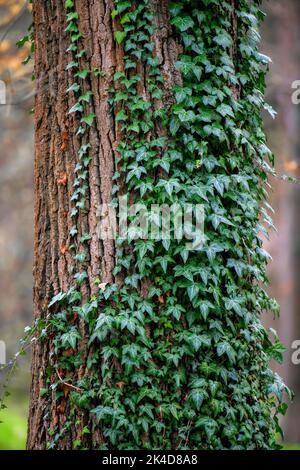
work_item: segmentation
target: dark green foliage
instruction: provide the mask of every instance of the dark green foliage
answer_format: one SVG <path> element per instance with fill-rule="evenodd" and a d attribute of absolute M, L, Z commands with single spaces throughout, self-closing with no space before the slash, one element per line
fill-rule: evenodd
<path fill-rule="evenodd" d="M 123 175 L 129 192 L 135 195 L 135 202 L 164 204 L 183 203 L 203 204 L 205 209 L 205 243 L 202 251 L 189 251 L 185 248 L 186 240 L 138 240 L 117 242 L 117 265 L 114 272 L 125 275 L 123 286 L 103 285 L 99 274 L 99 294 L 82 306 L 80 288 L 87 276 L 85 269 L 75 275 L 76 288 L 56 296 L 50 304 L 61 312 L 54 315 L 46 326 L 55 336 L 54 366 L 71 372 L 80 364 L 80 355 L 75 351 L 81 334 L 76 323 L 70 326 L 68 315 L 75 313 L 85 321 L 90 337 L 89 374 L 71 394 L 72 407 L 89 410 L 95 426 L 100 426 L 105 442 L 101 448 L 134 449 L 144 448 L 171 449 L 275 449 L 279 412 L 284 412 L 283 395 L 287 389 L 279 377 L 269 369 L 270 359 L 281 359 L 282 349 L 276 335 L 272 342 L 258 317 L 264 310 L 277 312 L 277 303 L 268 297 L 262 286 L 267 283 L 266 266 L 268 255 L 263 249 L 260 234 L 266 232 L 261 220 L 272 226 L 267 204 L 268 172 L 272 172 L 273 156 L 266 144 L 261 118 L 267 58 L 259 53 L 257 26 L 263 16 L 257 1 L 237 0 L 236 5 L 238 39 L 235 45 L 232 32 L 232 2 L 224 0 L 182 0 L 170 5 L 170 21 L 184 49 L 176 65 L 183 78 L 183 84 L 174 88 L 176 102 L 169 108 L 155 106 L 163 97 L 163 80 L 158 62 L 153 53 L 154 18 L 147 0 L 139 1 L 133 10 L 130 2 L 117 0 L 111 17 L 121 19 L 122 30 L 115 34 L 116 42 L 125 50 L 125 73 L 115 73 L 116 90 L 111 90 L 112 111 L 122 126 L 123 140 L 119 143 L 115 178 L 117 196 L 119 178 Z M 79 70 L 75 55 L 79 53 L 76 43 L 80 37 L 73 2 L 67 1 L 66 6 L 75 62 L 68 64 L 74 72 L 73 90 L 78 96 L 78 103 L 69 111 L 82 114 L 78 135 L 84 135 L 86 127 L 93 125 L 94 114 L 84 116 L 85 103 L 91 99 L 91 93 L 81 94 L 82 83 L 91 71 Z M 88 177 L 89 145 L 86 141 L 81 148 L 75 188 L 72 236 L 77 237 L 76 216 L 84 208 L 85 182 Z M 150 97 L 148 101 L 136 92 L 140 76 L 134 71 L 140 61 L 147 69 L 146 86 Z M 79 248 L 75 255 L 78 262 L 86 262 L 82 250 L 90 240 L 88 235 L 79 241 Z M 146 278 L 149 286 L 146 297 L 141 295 L 141 285 Z M 62 355 L 70 347 L 74 350 L 74 355 Z M 55 447 L 55 442 L 49 434 L 49 447 Z M 156 129 L 165 129 L 164 133 L 155 137 Z"/>

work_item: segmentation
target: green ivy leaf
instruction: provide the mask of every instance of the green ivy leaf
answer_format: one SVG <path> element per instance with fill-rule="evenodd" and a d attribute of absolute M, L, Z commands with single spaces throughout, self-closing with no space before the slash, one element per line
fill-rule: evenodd
<path fill-rule="evenodd" d="M 72 91 L 76 93 L 77 92 L 80 90 L 80 85 L 77 83 L 75 83 L 71 85 L 67 90 L 67 92 L 71 92 Z"/>
<path fill-rule="evenodd" d="M 69 22 L 74 20 L 78 20 L 79 18 L 79 14 L 76 12 L 70 12 L 72 13 L 68 13 L 67 16 L 67 21 Z"/>
<path fill-rule="evenodd" d="M 196 420 L 196 427 L 199 427 L 204 429 L 209 440 L 215 435 L 218 428 L 218 423 L 213 419 L 207 416 L 203 416 Z"/>
<path fill-rule="evenodd" d="M 187 290 L 187 291 L 189 298 L 191 301 L 194 300 L 197 295 L 198 295 L 199 291 L 199 287 L 197 285 L 193 284 L 194 285 L 189 286 Z"/>
<path fill-rule="evenodd" d="M 64 333 L 61 337 L 62 346 L 65 348 L 69 348 L 76 349 L 77 341 L 81 339 L 81 336 L 79 332 L 75 326 L 72 326 L 69 332 Z"/>
<path fill-rule="evenodd" d="M 128 116 L 126 114 L 124 110 L 120 110 L 116 115 L 116 121 L 124 121 L 128 120 Z"/>
<path fill-rule="evenodd" d="M 171 24 L 175 26 L 182 32 L 194 27 L 194 22 L 191 17 L 187 16 L 180 16 L 176 17 L 171 20 Z"/>
<path fill-rule="evenodd" d="M 84 69 L 79 71 L 73 76 L 78 77 L 84 80 L 86 79 L 90 72 L 88 69 Z"/>
<path fill-rule="evenodd" d="M 78 99 L 79 102 L 84 101 L 88 103 L 90 102 L 92 95 L 93 97 L 93 92 L 91 91 L 87 91 L 85 94 L 81 95 Z"/>
<path fill-rule="evenodd" d="M 83 112 L 83 110 L 84 110 L 82 105 L 78 102 L 74 105 L 74 106 L 70 108 L 69 113 L 69 114 L 77 112 Z"/>
<path fill-rule="evenodd" d="M 74 275 L 74 279 L 76 279 L 77 283 L 80 285 L 82 285 L 84 281 L 88 278 L 88 276 L 87 272 L 83 271 L 84 272 L 79 272 Z"/>
<path fill-rule="evenodd" d="M 224 31 L 222 33 L 214 37 L 213 39 L 215 43 L 223 47 L 224 49 L 229 48 L 232 46 L 233 41 L 229 33 L 228 33 Z"/>
<path fill-rule="evenodd" d="M 49 303 L 48 306 L 49 308 L 55 304 L 56 303 L 58 303 L 65 299 L 65 298 L 67 294 L 62 292 L 58 293 L 56 296 L 55 295 Z"/>
<path fill-rule="evenodd" d="M 111 18 L 114 20 L 118 14 L 118 11 L 115 9 L 113 9 L 111 13 Z"/>
<path fill-rule="evenodd" d="M 72 9 L 74 6 L 74 2 L 71 0 L 66 0 L 65 3 L 65 8 L 68 9 Z"/>
<path fill-rule="evenodd" d="M 235 359 L 236 355 L 235 352 L 231 346 L 228 342 L 223 341 L 223 342 L 218 343 L 217 348 L 217 352 L 218 356 L 222 356 L 222 355 L 226 354 L 230 362 L 233 364 L 235 363 Z"/>
<path fill-rule="evenodd" d="M 199 389 L 193 389 L 190 394 L 190 399 L 191 401 L 195 406 L 197 410 L 198 411 L 199 411 L 204 400 L 205 396 L 205 394 L 203 390 Z"/>
<path fill-rule="evenodd" d="M 89 115 L 81 118 L 80 122 L 83 123 L 87 124 L 88 126 L 92 126 L 93 123 L 96 117 L 96 114 L 94 113 L 90 113 Z"/>

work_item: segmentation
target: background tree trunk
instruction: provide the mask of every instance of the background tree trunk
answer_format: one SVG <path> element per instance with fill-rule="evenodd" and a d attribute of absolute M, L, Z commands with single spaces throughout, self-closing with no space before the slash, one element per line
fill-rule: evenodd
<path fill-rule="evenodd" d="M 272 181 L 273 190 L 271 200 L 275 210 L 274 220 L 279 233 L 272 236 L 266 247 L 274 259 L 269 268 L 271 279 L 271 293 L 279 302 L 281 309 L 281 316 L 274 322 L 267 312 L 265 319 L 265 324 L 275 327 L 280 335 L 281 339 L 288 349 L 283 364 L 273 366 L 295 393 L 295 397 L 282 421 L 284 422 L 285 441 L 289 443 L 298 443 L 300 439 L 299 414 L 299 399 L 300 395 L 298 366 L 292 364 L 291 358 L 294 351 L 291 347 L 294 340 L 299 339 L 300 335 L 299 313 L 299 294 L 297 282 L 299 278 L 299 237 L 298 233 L 299 219 L 299 186 L 285 183 L 275 178 Z M 300 77 L 299 57 L 299 35 L 300 7 L 298 0 L 288 0 L 284 4 L 278 0 L 271 2 L 265 2 L 264 7 L 268 20 L 264 25 L 262 33 L 264 41 L 263 49 L 273 60 L 268 78 L 267 99 L 278 113 L 275 120 L 270 118 L 266 120 L 266 129 L 270 145 L 277 159 L 277 169 L 280 174 L 291 174 L 299 179 L 299 105 L 292 104 L 292 83 Z"/>

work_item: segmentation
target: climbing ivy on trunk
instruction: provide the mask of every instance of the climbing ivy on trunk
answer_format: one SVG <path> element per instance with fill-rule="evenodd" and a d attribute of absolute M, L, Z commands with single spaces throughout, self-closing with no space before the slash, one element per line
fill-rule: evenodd
<path fill-rule="evenodd" d="M 51 196 L 53 205 L 66 208 L 64 219 L 70 234 L 63 231 L 65 242 L 51 262 L 55 273 L 69 272 L 44 293 L 36 259 L 38 313 L 33 331 L 39 330 L 34 350 L 32 395 L 28 447 L 58 449 L 276 449 L 276 433 L 280 431 L 277 414 L 285 412 L 284 393 L 291 394 L 280 378 L 268 367 L 271 359 L 281 359 L 282 347 L 274 331 L 269 335 L 259 319 L 264 310 L 278 314 L 278 305 L 265 291 L 268 255 L 263 248 L 261 235 L 267 235 L 266 226 L 272 226 L 268 201 L 268 174 L 273 172 L 273 156 L 266 143 L 261 116 L 262 109 L 273 112 L 264 100 L 265 75 L 269 59 L 260 53 L 258 27 L 264 16 L 258 0 L 183 0 L 173 3 L 152 0 L 101 2 L 90 7 L 101 20 L 96 24 L 106 45 L 99 67 L 95 58 L 101 53 L 96 40 L 90 48 L 83 47 L 95 25 L 91 17 L 92 30 L 86 24 L 85 1 L 66 0 L 63 11 L 65 26 L 64 38 L 68 38 L 66 70 L 68 85 L 65 91 L 70 108 L 59 109 L 65 126 L 56 156 L 55 163 L 59 169 L 70 133 L 73 139 L 67 167 L 57 180 L 58 191 Z M 203 204 L 205 216 L 205 238 L 202 250 L 188 250 L 184 239 L 159 240 L 130 238 L 104 243 L 98 258 L 94 205 L 104 201 L 117 208 L 119 195 L 128 194 L 131 203 L 179 205 Z M 50 256 L 47 243 L 36 231 L 36 244 L 47 248 L 45 256 Z M 106 145 L 107 121 L 115 143 Z M 42 26 L 36 13 L 34 26 L 38 35 Z M 37 160 L 37 181 L 43 177 L 43 171 Z M 94 167 L 100 167 L 100 180 L 95 183 Z M 99 194 L 93 190 L 94 183 L 100 187 Z M 111 46 L 114 50 L 114 62 L 110 57 Z M 35 56 L 40 60 L 38 43 Z M 110 36 L 101 29 L 110 28 Z M 48 204 L 46 194 L 42 203 Z"/>

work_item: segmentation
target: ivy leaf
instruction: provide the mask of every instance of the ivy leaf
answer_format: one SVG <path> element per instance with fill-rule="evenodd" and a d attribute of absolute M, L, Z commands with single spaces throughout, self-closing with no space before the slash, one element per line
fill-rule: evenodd
<path fill-rule="evenodd" d="M 224 247 L 222 245 L 215 243 L 213 243 L 206 247 L 204 249 L 210 262 L 212 262 L 215 258 L 217 253 L 223 252 L 224 251 Z"/>
<path fill-rule="evenodd" d="M 73 326 L 70 330 L 70 331 L 62 335 L 61 338 L 62 346 L 66 348 L 69 347 L 73 348 L 71 349 L 76 349 L 77 341 L 81 339 L 81 334 L 80 336 L 79 332 L 76 327 Z"/>
<path fill-rule="evenodd" d="M 232 46 L 232 42 L 233 42 L 231 37 L 228 33 L 224 31 L 224 32 L 214 37 L 214 42 L 223 47 L 224 49 L 229 48 Z"/>
<path fill-rule="evenodd" d="M 283 358 L 284 360 L 283 353 L 284 353 L 288 350 L 287 349 L 280 341 L 277 341 L 269 347 L 268 351 L 269 355 L 279 363 L 283 364 Z"/>
<path fill-rule="evenodd" d="M 92 125 L 96 116 L 96 114 L 94 113 L 90 113 L 89 115 L 82 118 L 81 118 L 80 122 L 85 123 L 89 126 L 93 126 Z"/>
<path fill-rule="evenodd" d="M 272 62 L 271 58 L 266 55 L 265 55 L 261 53 L 256 53 L 256 58 L 265 65 L 267 65 L 271 63 Z"/>
<path fill-rule="evenodd" d="M 208 301 L 202 301 L 200 305 L 200 311 L 203 318 L 206 322 L 210 309 L 214 309 L 212 308 L 214 307 L 212 303 Z"/>
<path fill-rule="evenodd" d="M 66 0 L 65 3 L 65 8 L 68 9 L 72 9 L 74 6 L 74 2 L 71 0 Z"/>
<path fill-rule="evenodd" d="M 90 72 L 88 69 L 84 69 L 79 71 L 73 76 L 78 77 L 84 80 L 86 79 Z"/>
<path fill-rule="evenodd" d="M 87 153 L 88 149 L 92 148 L 90 143 L 87 144 L 82 144 L 82 145 L 79 150 L 78 155 L 79 153 L 80 158 Z"/>
<path fill-rule="evenodd" d="M 180 103 L 184 102 L 186 98 L 192 94 L 192 90 L 190 88 L 186 87 L 181 87 L 177 86 L 176 88 L 175 86 L 175 95 L 177 104 Z"/>
<path fill-rule="evenodd" d="M 56 303 L 60 302 L 65 299 L 65 298 L 67 294 L 62 292 L 59 293 L 55 296 L 54 296 L 48 305 L 49 308 L 55 304 Z"/>
<path fill-rule="evenodd" d="M 180 126 L 180 122 L 177 116 L 173 115 L 172 115 L 170 123 L 170 132 L 172 136 L 176 135 L 177 132 Z"/>
<path fill-rule="evenodd" d="M 78 59 L 83 57 L 86 53 L 85 49 L 80 50 L 78 53 L 77 53 L 75 57 L 78 58 Z"/>
<path fill-rule="evenodd" d="M 122 25 L 123 25 L 127 23 L 131 23 L 129 22 L 131 21 L 129 16 L 130 15 L 126 14 L 121 18 L 120 23 Z"/>
<path fill-rule="evenodd" d="M 207 416 L 202 416 L 204 417 L 200 417 L 196 422 L 196 427 L 199 427 L 204 429 L 209 440 L 214 436 L 218 427 L 218 423 L 213 419 Z"/>
<path fill-rule="evenodd" d="M 90 240 L 91 240 L 92 237 L 91 236 L 89 233 L 84 233 L 80 239 L 80 243 L 84 243 Z"/>
<path fill-rule="evenodd" d="M 176 65 L 176 68 L 180 71 L 185 75 L 186 75 L 192 72 L 193 70 L 194 65 L 190 56 L 181 56 L 180 60 L 177 61 L 175 65 Z"/>
<path fill-rule="evenodd" d="M 177 16 L 171 20 L 171 24 L 175 26 L 182 32 L 183 32 L 193 27 L 194 26 L 194 22 L 191 17 L 187 16 Z"/>
<path fill-rule="evenodd" d="M 140 127 L 139 129 L 139 124 L 136 122 L 131 124 L 127 127 L 128 131 L 132 131 L 138 133 L 139 133 Z"/>
<path fill-rule="evenodd" d="M 40 396 L 43 397 L 47 396 L 49 392 L 50 391 L 46 388 L 40 388 Z"/>
<path fill-rule="evenodd" d="M 198 335 L 192 335 L 191 339 L 190 337 L 190 342 L 193 349 L 196 353 L 199 350 L 202 345 L 202 341 L 200 336 Z"/>
<path fill-rule="evenodd" d="M 243 311 L 241 305 L 241 299 L 237 298 L 232 298 L 230 299 L 226 299 L 225 302 L 225 308 L 228 310 L 232 310 L 236 312 L 239 316 L 243 316 Z"/>
<path fill-rule="evenodd" d="M 77 52 L 78 48 L 76 44 L 72 43 L 74 44 L 72 44 L 67 48 L 66 52 Z"/>
<path fill-rule="evenodd" d="M 224 117 L 228 116 L 233 117 L 234 117 L 234 114 L 231 106 L 227 105 L 223 103 L 219 106 L 218 106 L 216 110 L 220 114 Z"/>
<path fill-rule="evenodd" d="M 118 12 L 115 8 L 114 10 L 112 10 L 111 14 L 111 18 L 114 20 L 118 14 Z"/>
<path fill-rule="evenodd" d="M 78 62 L 72 61 L 68 63 L 66 67 L 66 70 L 69 70 L 73 68 L 77 68 L 79 66 Z"/>
<path fill-rule="evenodd" d="M 242 262 L 234 259 L 229 258 L 227 262 L 227 266 L 229 267 L 233 267 L 234 268 L 236 273 L 239 276 L 237 277 L 242 277 L 245 269 L 245 263 Z"/>
<path fill-rule="evenodd" d="M 84 135 L 85 131 L 85 128 L 82 126 L 80 126 L 77 131 L 76 134 L 77 135 Z"/>
<path fill-rule="evenodd" d="M 72 92 L 70 91 L 78 92 L 80 89 L 80 85 L 78 83 L 74 83 L 74 84 L 70 86 L 67 90 L 67 92 Z"/>
<path fill-rule="evenodd" d="M 80 292 L 74 288 L 71 288 L 68 292 L 67 294 L 68 298 L 68 302 L 71 304 L 76 303 L 74 302 L 80 301 L 82 296 Z"/>
<path fill-rule="evenodd" d="M 164 188 L 169 196 L 172 196 L 173 191 L 175 191 L 177 193 L 180 189 L 181 188 L 180 183 L 175 179 L 171 179 L 171 178 L 168 180 L 159 180 L 157 187 L 164 187 Z"/>
<path fill-rule="evenodd" d="M 121 78 L 125 78 L 125 74 L 126 73 L 122 72 L 119 71 L 115 73 L 114 76 L 114 81 L 117 81 L 121 79 Z"/>
<path fill-rule="evenodd" d="M 156 262 L 157 263 L 159 262 L 165 274 L 167 271 L 168 263 L 173 260 L 172 259 L 170 256 L 166 255 L 167 256 L 163 256 L 157 257 Z"/>
<path fill-rule="evenodd" d="M 217 229 L 221 222 L 222 223 L 226 225 L 233 226 L 233 225 L 228 219 L 223 216 L 216 214 L 214 214 L 209 217 L 215 230 Z"/>
<path fill-rule="evenodd" d="M 134 319 L 132 318 L 125 318 L 121 320 L 121 329 L 127 328 L 130 332 L 130 333 L 134 334 L 136 330 L 136 324 Z"/>
<path fill-rule="evenodd" d="M 73 226 L 72 227 L 70 231 L 70 235 L 73 237 L 78 233 L 77 226 L 75 225 Z"/>
<path fill-rule="evenodd" d="M 159 164 L 160 167 L 167 173 L 171 172 L 170 171 L 170 163 L 167 161 L 161 160 Z"/>
<path fill-rule="evenodd" d="M 115 34 L 115 38 L 118 44 L 120 45 L 122 43 L 126 36 L 126 32 L 122 31 L 116 31 Z"/>
<path fill-rule="evenodd" d="M 178 410 L 176 404 L 172 403 L 173 404 L 170 404 L 168 408 L 169 410 L 169 411 L 173 417 L 177 420 L 179 419 L 178 412 Z"/>
<path fill-rule="evenodd" d="M 88 103 L 90 102 L 92 95 L 93 97 L 93 93 L 92 91 L 88 91 L 83 95 L 81 95 L 78 99 L 79 102 L 84 101 Z"/>
<path fill-rule="evenodd" d="M 118 0 L 118 2 L 116 3 L 118 3 L 117 7 L 118 13 L 121 13 L 127 9 L 128 9 L 132 6 L 132 2 L 131 1 L 127 1 L 123 0 L 122 1 Z"/>
<path fill-rule="evenodd" d="M 228 342 L 223 341 L 223 342 L 218 343 L 217 348 L 217 352 L 218 356 L 222 356 L 222 355 L 226 354 L 230 362 L 233 364 L 235 363 L 235 356 L 236 356 L 235 352 L 231 346 Z"/>
<path fill-rule="evenodd" d="M 74 106 L 70 108 L 69 113 L 69 114 L 77 112 L 83 112 L 83 110 L 84 110 L 82 105 L 78 102 L 74 105 Z"/>
<path fill-rule="evenodd" d="M 190 286 L 189 286 L 187 290 L 188 295 L 191 301 L 198 295 L 199 291 L 199 287 L 194 284 Z"/>
<path fill-rule="evenodd" d="M 128 116 L 126 114 L 124 110 L 120 110 L 116 115 L 116 121 L 124 121 L 128 120 Z"/>
<path fill-rule="evenodd" d="M 202 74 L 202 68 L 200 66 L 196 65 L 194 65 L 192 70 L 194 74 L 198 80 L 199 81 L 200 81 Z"/>
<path fill-rule="evenodd" d="M 282 403 L 279 407 L 278 409 L 279 413 L 283 415 L 284 417 L 287 411 L 288 407 L 288 405 L 286 403 Z"/>
<path fill-rule="evenodd" d="M 136 164 L 133 164 L 129 166 L 128 169 L 130 169 L 126 177 L 126 181 L 127 183 L 134 177 L 138 178 L 139 180 L 142 174 L 146 174 L 147 172 L 145 168 Z"/>
<path fill-rule="evenodd" d="M 72 12 L 68 14 L 67 15 L 67 20 L 68 22 L 74 20 L 78 20 L 79 18 L 79 14 L 76 12 Z"/>
<path fill-rule="evenodd" d="M 87 272 L 83 271 L 84 272 L 79 272 L 74 275 L 74 279 L 76 279 L 76 280 L 79 285 L 83 284 L 84 280 L 88 278 L 88 276 Z"/>
<path fill-rule="evenodd" d="M 28 35 L 25 35 L 24 37 L 16 42 L 16 46 L 19 48 L 22 48 L 30 39 Z"/>
<path fill-rule="evenodd" d="M 272 118 L 275 119 L 275 118 L 277 114 L 277 113 L 272 106 L 267 103 L 264 103 L 264 106 L 263 106 L 265 110 L 269 113 Z"/>
<path fill-rule="evenodd" d="M 178 113 L 178 117 L 181 122 L 194 122 L 196 117 L 194 112 L 190 110 L 188 111 L 182 110 Z"/>
<path fill-rule="evenodd" d="M 181 305 L 177 304 L 173 306 L 170 306 L 167 311 L 168 315 L 172 315 L 178 322 L 180 320 L 182 312 L 186 311 L 185 310 Z"/>
<path fill-rule="evenodd" d="M 105 418 L 110 417 L 108 416 L 113 416 L 115 415 L 115 411 L 113 408 L 106 406 L 107 407 L 102 406 L 98 406 L 90 411 L 91 414 L 94 414 L 97 421 L 98 422 Z"/>
<path fill-rule="evenodd" d="M 139 407 L 139 411 L 140 415 L 145 414 L 149 416 L 152 420 L 154 420 L 153 407 L 153 405 L 147 404 Z"/>
<path fill-rule="evenodd" d="M 78 33 L 78 27 L 76 23 L 77 22 L 72 21 L 67 23 L 69 24 L 68 25 L 66 29 L 65 30 L 66 32 L 71 33 Z M 76 45 L 76 50 L 78 49 Z"/>

